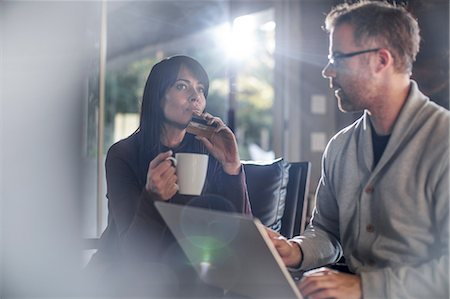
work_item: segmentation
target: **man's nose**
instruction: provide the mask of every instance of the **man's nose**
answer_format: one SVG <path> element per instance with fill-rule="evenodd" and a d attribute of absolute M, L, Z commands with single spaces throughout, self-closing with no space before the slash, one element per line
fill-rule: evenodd
<path fill-rule="evenodd" d="M 327 64 L 322 71 L 322 76 L 325 78 L 330 78 L 335 77 L 335 70 L 333 65 L 329 62 Z"/>

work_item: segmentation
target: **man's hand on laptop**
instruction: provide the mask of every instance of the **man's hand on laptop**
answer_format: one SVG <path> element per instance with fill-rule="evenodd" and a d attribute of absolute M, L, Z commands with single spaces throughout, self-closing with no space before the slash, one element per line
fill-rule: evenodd
<path fill-rule="evenodd" d="M 356 275 L 339 272 L 328 268 L 323 267 L 321 268 L 312 270 L 304 273 L 303 277 L 298 285 L 300 291 L 305 298 L 314 298 L 357 299 L 362 299 L 362 290 L 361 279 L 359 275 Z"/>
<path fill-rule="evenodd" d="M 287 239 L 283 236 L 276 232 L 268 228 L 265 228 L 271 240 L 283 261 L 286 266 L 293 268 L 298 268 L 301 262 L 302 258 L 302 254 L 299 245 L 295 242 Z"/>

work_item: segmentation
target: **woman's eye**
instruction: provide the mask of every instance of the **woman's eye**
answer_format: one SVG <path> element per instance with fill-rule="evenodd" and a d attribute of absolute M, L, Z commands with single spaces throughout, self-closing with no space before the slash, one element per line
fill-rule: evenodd
<path fill-rule="evenodd" d="M 183 90 L 187 89 L 187 85 L 183 83 L 178 83 L 176 86 L 177 90 Z"/>
<path fill-rule="evenodd" d="M 198 87 L 198 92 L 203 93 L 201 94 L 205 94 L 205 88 L 201 87 L 199 89 Z"/>

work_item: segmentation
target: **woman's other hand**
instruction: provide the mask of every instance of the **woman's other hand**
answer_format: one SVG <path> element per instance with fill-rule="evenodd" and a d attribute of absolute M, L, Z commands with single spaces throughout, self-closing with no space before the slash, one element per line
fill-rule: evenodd
<path fill-rule="evenodd" d="M 234 134 L 229 127 L 225 125 L 223 121 L 219 117 L 215 117 L 206 112 L 201 115 L 206 121 L 207 119 L 209 125 L 215 124 L 217 127 L 211 137 L 206 137 L 196 136 L 196 138 L 204 144 L 208 150 L 221 164 L 226 173 L 232 175 L 236 175 L 240 173 L 241 165 L 238 149 L 237 141 Z"/>
<path fill-rule="evenodd" d="M 172 156 L 172 151 L 167 151 L 158 155 L 150 162 L 148 171 L 147 175 L 146 188 L 147 192 L 155 194 L 159 196 L 162 200 L 167 201 L 175 195 L 178 190 L 176 170 L 172 163 L 168 158 Z"/>

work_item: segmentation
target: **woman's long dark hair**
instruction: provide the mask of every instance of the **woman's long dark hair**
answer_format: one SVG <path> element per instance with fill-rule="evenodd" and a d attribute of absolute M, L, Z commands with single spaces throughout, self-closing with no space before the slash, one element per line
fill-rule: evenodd
<path fill-rule="evenodd" d="M 209 87 L 209 79 L 207 73 L 198 61 L 190 57 L 182 55 L 177 55 L 165 59 L 154 65 L 147 79 L 144 90 L 142 101 L 139 127 L 137 131 L 139 138 L 139 148 L 140 164 L 144 173 L 148 171 L 148 163 L 159 153 L 161 136 L 163 128 L 164 117 L 163 110 L 161 103 L 168 89 L 175 83 L 181 66 L 185 66 L 204 86 L 205 93 L 205 98 L 207 98 Z"/>

